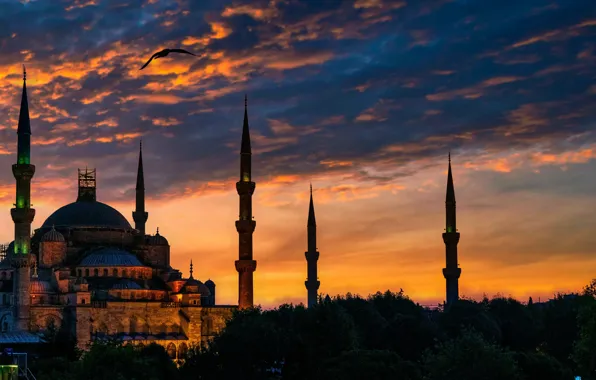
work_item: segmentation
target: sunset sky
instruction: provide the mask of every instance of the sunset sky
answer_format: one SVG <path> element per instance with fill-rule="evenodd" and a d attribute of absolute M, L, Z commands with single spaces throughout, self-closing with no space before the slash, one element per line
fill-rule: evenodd
<path fill-rule="evenodd" d="M 309 181 L 313 183 L 318 232 L 320 292 L 326 294 L 367 293 L 401 289 L 420 304 L 436 304 L 444 299 L 445 250 L 441 235 L 445 227 L 445 192 L 448 151 L 452 155 L 459 228 L 460 295 L 476 298 L 499 293 L 527 300 L 528 296 L 548 298 L 558 291 L 577 291 L 596 275 L 596 11 L 593 0 L 320 0 L 229 1 L 225 0 L 0 0 L 0 207 L 0 241 L 11 242 L 14 232 L 9 210 L 16 196 L 11 166 L 16 160 L 16 131 L 22 83 L 22 64 L 26 63 L 32 130 L 32 162 L 37 168 L 32 183 L 32 203 L 37 212 L 32 228 L 38 228 L 55 209 L 76 199 L 76 168 L 95 167 L 98 173 L 98 199 L 115 207 L 132 223 L 138 144 L 142 136 L 150 231 L 159 230 L 171 243 L 172 265 L 188 275 L 189 259 L 193 260 L 195 278 L 216 281 L 218 304 L 237 303 L 237 236 L 238 200 L 234 184 L 239 179 L 239 156 L 244 94 L 248 94 L 249 116 L 253 148 L 254 214 L 257 225 L 254 235 L 255 303 L 270 307 L 285 302 L 306 302 L 306 229 Z M 166 48 L 186 48 L 199 56 L 176 55 L 157 60 L 141 72 L 139 68 L 153 52 Z"/>

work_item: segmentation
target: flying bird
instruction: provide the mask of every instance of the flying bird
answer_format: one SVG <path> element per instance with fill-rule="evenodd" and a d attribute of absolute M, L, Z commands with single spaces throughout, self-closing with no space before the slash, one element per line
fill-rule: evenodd
<path fill-rule="evenodd" d="M 163 50 L 158 52 L 152 55 L 151 58 L 139 69 L 141 70 L 148 66 L 150 62 L 154 59 L 165 57 L 170 53 L 180 53 L 189 54 L 195 56 L 197 55 L 183 49 L 165 49 Z"/>

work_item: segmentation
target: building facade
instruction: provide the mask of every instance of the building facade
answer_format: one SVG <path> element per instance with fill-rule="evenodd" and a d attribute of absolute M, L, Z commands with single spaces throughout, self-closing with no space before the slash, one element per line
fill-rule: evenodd
<path fill-rule="evenodd" d="M 13 172 L 17 183 L 15 207 L 11 211 L 15 226 L 15 240 L 8 245 L 0 265 L 0 331 L 6 336 L 12 336 L 16 339 L 29 339 L 52 326 L 75 336 L 79 347 L 84 349 L 93 340 L 112 338 L 138 345 L 157 343 L 164 346 L 172 358 L 181 358 L 192 345 L 204 343 L 220 331 L 238 305 L 217 305 L 215 283 L 210 280 L 203 282 L 193 277 L 191 261 L 189 278 L 183 278 L 181 272 L 170 265 L 171 249 L 167 239 L 157 230 L 155 234 L 145 234 L 145 225 L 150 213 L 146 212 L 142 152 L 140 148 L 137 174 L 135 211 L 131 214 L 135 223 L 134 229 L 119 211 L 97 200 L 95 170 L 78 170 L 78 196 L 76 201 L 55 210 L 31 236 L 30 229 L 35 214 L 30 201 L 30 181 L 36 168 L 30 163 L 30 127 L 25 77 L 24 79 L 18 134 L 17 164 L 13 165 Z M 237 186 L 241 201 L 241 218 L 236 224 L 240 237 L 240 256 L 235 265 L 239 272 L 239 300 L 241 307 L 253 306 L 252 273 L 257 264 L 252 257 L 252 232 L 255 226 L 250 199 L 255 186 L 250 177 L 250 141 L 247 116 L 245 111 L 241 156 L 241 180 Z"/>

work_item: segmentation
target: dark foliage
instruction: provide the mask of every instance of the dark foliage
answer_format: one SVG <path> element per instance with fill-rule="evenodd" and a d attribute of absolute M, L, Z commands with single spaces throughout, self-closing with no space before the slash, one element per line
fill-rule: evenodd
<path fill-rule="evenodd" d="M 428 310 L 414 303 L 402 293 L 380 292 L 366 298 L 350 295 L 334 297 L 321 297 L 316 305 L 308 309 L 302 306 L 283 305 L 273 310 L 251 309 L 236 312 L 223 331 L 206 346 L 191 347 L 182 367 L 176 368 L 161 346 L 150 346 L 140 349 L 111 343 L 95 345 L 77 361 L 73 343 L 62 345 L 50 331 L 48 343 L 61 355 L 50 362 L 37 361 L 37 377 L 71 380 L 167 379 L 194 380 L 239 379 L 255 380 L 282 379 L 292 380 L 305 379 L 366 379 L 443 380 L 458 379 L 564 380 L 580 374 L 583 379 L 595 380 L 596 360 L 593 354 L 596 343 L 596 302 L 594 281 L 582 294 L 560 295 L 548 302 L 522 304 L 514 299 L 499 297 L 480 301 L 460 300 L 444 310 Z"/>
<path fill-rule="evenodd" d="M 516 354 L 516 360 L 521 371 L 522 375 L 525 380 L 532 380 L 536 379 L 545 380 L 568 380 L 574 378 L 570 369 L 565 367 L 558 360 L 553 357 L 541 352 L 520 352 Z"/>
<path fill-rule="evenodd" d="M 317 380 L 357 380 L 361 379 L 374 380 L 396 379 L 405 380 L 417 380 L 421 379 L 420 371 L 414 363 L 405 361 L 392 351 L 366 350 L 355 350 L 353 351 L 345 352 L 338 356 L 325 362 Z"/>
<path fill-rule="evenodd" d="M 456 338 L 438 344 L 435 349 L 428 352 L 423 359 L 423 364 L 426 380 L 500 380 L 504 379 L 515 380 L 520 379 L 518 368 L 512 353 L 492 343 L 487 343 L 480 334 L 472 330 L 464 330 L 461 335 Z"/>
<path fill-rule="evenodd" d="M 585 379 L 592 380 L 596 380 L 596 302 L 592 302 L 585 305 L 580 309 L 578 317 L 579 325 L 579 337 L 575 343 L 572 357 L 578 367 L 579 373 L 581 373 Z"/>

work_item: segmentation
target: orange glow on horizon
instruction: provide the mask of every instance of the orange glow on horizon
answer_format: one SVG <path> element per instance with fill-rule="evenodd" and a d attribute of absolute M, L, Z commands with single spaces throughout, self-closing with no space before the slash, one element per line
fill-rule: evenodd
<path fill-rule="evenodd" d="M 412 177 L 385 186 L 355 182 L 335 185 L 344 174 L 315 181 L 313 185 L 318 234 L 320 293 L 334 295 L 348 292 L 366 295 L 378 291 L 403 289 L 412 299 L 422 304 L 435 304 L 443 301 L 445 284 L 441 271 L 444 266 L 444 245 L 441 237 L 444 227 L 444 161 L 437 167 L 422 171 Z M 490 230 L 510 218 L 510 214 L 499 206 L 500 199 L 495 194 L 490 210 L 466 208 L 477 196 L 470 186 L 473 175 L 481 169 L 501 172 L 488 158 L 479 161 L 483 168 L 453 165 L 458 203 L 458 228 L 462 235 L 458 249 L 461 268 L 460 291 L 461 296 L 478 298 L 500 294 L 526 300 L 528 296 L 548 298 L 558 291 L 576 291 L 589 282 L 596 259 L 588 259 L 587 252 L 568 252 L 585 258 L 578 260 L 540 252 L 549 250 L 541 235 L 526 236 L 536 252 L 520 261 L 524 248 L 511 243 L 521 240 L 515 228 L 499 238 L 510 243 L 490 244 Z M 202 281 L 213 280 L 217 285 L 217 303 L 236 304 L 238 275 L 233 264 L 237 258 L 238 238 L 234 223 L 238 216 L 238 197 L 234 188 L 234 178 L 224 182 L 211 182 L 200 188 L 189 188 L 183 196 L 147 200 L 149 215 L 147 231 L 159 230 L 170 242 L 172 266 L 182 270 L 187 277 L 190 259 L 195 264 L 194 276 Z M 255 302 L 269 308 L 284 302 L 305 302 L 306 251 L 306 222 L 308 207 L 308 179 L 292 175 L 280 175 L 267 180 L 255 178 L 257 184 L 253 205 L 257 227 L 254 234 L 254 258 L 259 262 L 255 277 Z M 38 210 L 32 227 L 37 229 L 56 208 L 74 200 L 76 182 L 59 179 L 45 180 L 34 177 L 32 186 L 34 207 Z M 509 199 L 510 206 L 524 215 L 541 208 L 548 197 L 534 197 L 530 199 Z M 14 184 L 0 186 L 0 205 L 8 211 L 13 200 Z M 134 201 L 108 202 L 130 220 Z M 571 152 L 563 152 L 554 160 L 527 160 L 535 166 L 564 160 L 577 161 Z M 11 241 L 11 220 L 7 211 L 0 219 L 3 229 L 2 240 Z M 581 199 L 568 201 L 568 210 L 584 208 Z M 508 252 L 501 251 L 502 244 L 511 245 Z M 519 159 L 519 154 L 501 159 Z M 493 217 L 485 218 L 486 211 Z M 97 197 L 101 202 L 101 189 Z"/>

